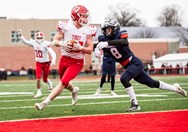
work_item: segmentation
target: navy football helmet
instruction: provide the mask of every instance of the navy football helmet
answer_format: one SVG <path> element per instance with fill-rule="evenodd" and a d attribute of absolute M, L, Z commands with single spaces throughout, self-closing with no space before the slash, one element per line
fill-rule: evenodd
<path fill-rule="evenodd" d="M 102 31 L 102 35 L 103 34 L 106 36 L 111 38 L 112 37 L 116 35 L 120 30 L 120 25 L 118 21 L 116 19 L 112 18 L 106 18 L 104 21 L 104 23 L 101 30 Z M 111 29 L 112 27 L 112 32 L 110 34 L 106 32 L 106 29 L 110 27 Z"/>

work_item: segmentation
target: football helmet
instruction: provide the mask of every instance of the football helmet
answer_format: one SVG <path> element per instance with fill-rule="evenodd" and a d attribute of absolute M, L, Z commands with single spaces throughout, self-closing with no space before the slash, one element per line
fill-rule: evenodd
<path fill-rule="evenodd" d="M 82 26 L 86 25 L 88 22 L 89 12 L 85 6 L 79 5 L 77 5 L 73 7 L 71 11 L 71 19 L 72 17 L 73 21 L 77 21 L 79 25 L 80 24 Z"/>
<path fill-rule="evenodd" d="M 35 40 L 39 43 L 43 42 L 44 38 L 44 34 L 41 32 L 37 32 L 35 35 Z"/>
<path fill-rule="evenodd" d="M 104 20 L 104 24 L 103 24 L 101 29 L 102 33 L 103 34 L 108 37 L 112 37 L 116 35 L 120 30 L 120 24 L 119 23 L 116 19 L 112 18 L 107 18 Z M 109 30 L 107 33 L 106 29 L 109 28 L 113 29 L 109 32 Z"/>

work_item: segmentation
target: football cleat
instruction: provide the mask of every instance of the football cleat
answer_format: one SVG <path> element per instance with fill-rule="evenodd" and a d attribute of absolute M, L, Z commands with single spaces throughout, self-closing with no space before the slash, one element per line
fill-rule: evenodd
<path fill-rule="evenodd" d="M 135 104 L 133 100 L 131 101 L 131 105 L 128 109 L 127 112 L 132 112 L 141 110 L 140 109 L 140 108 L 139 104 Z"/>
<path fill-rule="evenodd" d="M 178 93 L 185 97 L 187 97 L 187 92 L 183 89 L 182 89 L 178 83 L 176 83 L 172 86 L 175 86 L 177 88 L 176 91 Z"/>
<path fill-rule="evenodd" d="M 96 96 L 100 95 L 102 93 L 102 89 L 100 88 L 99 87 L 95 93 Z"/>
<path fill-rule="evenodd" d="M 48 104 L 46 103 L 42 103 L 44 102 L 40 103 L 35 103 L 35 108 L 38 110 L 42 110 L 46 108 Z"/>
<path fill-rule="evenodd" d="M 117 94 L 113 91 L 111 91 L 111 95 L 113 96 L 117 96 Z"/>
<path fill-rule="evenodd" d="M 74 92 L 72 92 L 72 105 L 76 105 L 76 104 L 78 100 L 78 95 L 79 87 L 74 87 Z"/>
<path fill-rule="evenodd" d="M 42 95 L 42 93 L 41 92 L 37 93 L 34 97 L 35 99 L 41 97 Z"/>

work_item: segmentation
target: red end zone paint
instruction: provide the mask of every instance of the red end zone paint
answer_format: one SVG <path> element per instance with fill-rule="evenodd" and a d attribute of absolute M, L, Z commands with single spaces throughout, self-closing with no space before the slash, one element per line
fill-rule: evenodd
<path fill-rule="evenodd" d="M 184 110 L 182 111 L 159 112 L 137 113 L 126 114 L 104 115 L 91 116 L 71 117 L 64 118 L 44 119 L 30 120 L 6 122 L 0 122 L 0 132 L 55 132 L 108 132 L 188 132 L 188 110 Z"/>

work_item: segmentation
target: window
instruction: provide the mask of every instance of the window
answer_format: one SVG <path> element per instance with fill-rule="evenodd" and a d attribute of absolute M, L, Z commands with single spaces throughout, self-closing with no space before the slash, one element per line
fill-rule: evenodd
<path fill-rule="evenodd" d="M 20 42 L 20 39 L 16 31 L 11 31 L 11 41 L 12 43 L 16 43 Z"/>
<path fill-rule="evenodd" d="M 39 33 L 39 30 L 32 30 L 31 33 L 31 38 L 34 39 L 35 39 L 35 35 L 38 31 Z"/>

